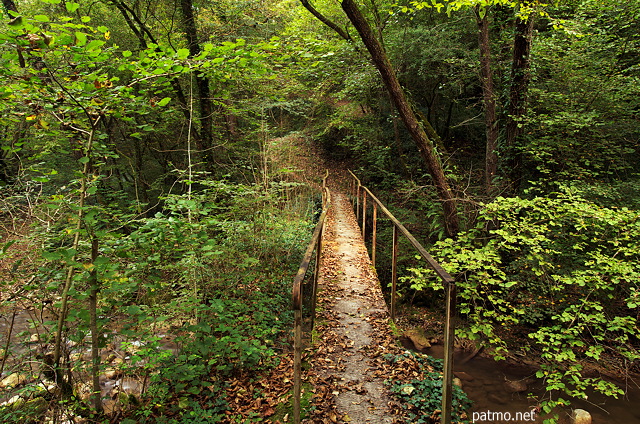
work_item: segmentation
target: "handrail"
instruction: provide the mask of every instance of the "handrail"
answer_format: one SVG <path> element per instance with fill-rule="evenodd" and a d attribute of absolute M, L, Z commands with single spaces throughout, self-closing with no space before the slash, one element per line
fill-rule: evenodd
<path fill-rule="evenodd" d="M 351 188 L 354 199 L 357 220 L 362 222 L 361 228 L 364 241 L 366 233 L 367 203 L 367 195 L 371 198 L 373 205 L 373 220 L 371 257 L 374 268 L 376 257 L 377 211 L 378 207 L 393 223 L 392 258 L 392 287 L 390 311 L 391 319 L 395 321 L 396 304 L 398 239 L 398 232 L 405 236 L 441 279 L 445 288 L 446 304 L 445 309 L 444 350 L 445 348 L 444 361 L 442 399 L 442 424 L 451 424 L 453 373 L 454 328 L 453 317 L 455 309 L 456 288 L 455 279 L 449 275 L 404 226 L 367 187 L 363 186 L 361 182 L 350 169 L 349 172 L 353 178 Z"/>
<path fill-rule="evenodd" d="M 301 383 L 302 341 L 302 315 L 303 303 L 302 284 L 307 273 L 314 251 L 316 255 L 315 268 L 311 298 L 311 329 L 313 329 L 315 318 L 316 299 L 320 258 L 322 246 L 322 235 L 326 218 L 331 202 L 331 195 L 329 190 L 326 185 L 326 181 L 328 177 L 328 169 L 323 179 L 322 188 L 322 211 L 312 237 L 297 273 L 294 279 L 292 291 L 292 308 L 294 311 L 294 399 L 293 403 L 294 415 L 294 424 L 300 424 L 300 418 Z"/>

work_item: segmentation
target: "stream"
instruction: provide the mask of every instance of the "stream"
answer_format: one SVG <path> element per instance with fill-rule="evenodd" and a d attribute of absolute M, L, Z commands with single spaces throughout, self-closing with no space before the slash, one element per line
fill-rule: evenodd
<path fill-rule="evenodd" d="M 51 343 L 40 342 L 43 335 L 47 332 L 41 322 L 48 317 L 41 316 L 40 312 L 31 310 L 22 310 L 15 314 L 7 358 L 0 380 L 5 379 L 15 372 L 24 373 L 28 368 L 30 373 L 37 375 L 42 362 L 42 352 L 51 349 Z M 146 389 L 144 377 L 128 376 L 123 376 L 119 370 L 121 364 L 129 360 L 130 353 L 121 348 L 121 342 L 125 341 L 124 337 L 114 334 L 108 348 L 102 349 L 100 353 L 102 364 L 107 367 L 99 377 L 104 408 L 107 413 L 117 407 L 117 393 L 124 393 L 138 396 Z M 89 343 L 80 346 L 68 341 L 67 347 L 70 351 L 72 359 L 79 360 L 89 363 L 91 355 Z M 12 313 L 3 313 L 0 317 L 0 349 L 4 349 L 7 342 L 7 336 L 11 323 Z M 157 350 L 177 352 L 178 347 L 169 336 L 159 334 L 161 341 Z M 75 379 L 80 381 L 75 389 L 81 392 L 90 392 L 90 376 L 82 374 L 76 374 Z M 12 391 L 0 386 L 0 403 L 7 401 L 12 395 Z M 127 340 L 128 350 L 137 349 L 144 346 L 144 342 L 140 340 Z M 144 361 L 137 364 L 143 365 Z M 32 384 L 39 382 L 35 380 Z M 37 321 L 37 325 L 32 324 Z"/>
<path fill-rule="evenodd" d="M 518 413 L 523 414 L 531 411 L 537 403 L 535 399 L 527 398 L 529 393 L 541 398 L 544 393 L 542 381 L 535 378 L 536 369 L 526 366 L 517 366 L 503 361 L 499 362 L 478 355 L 464 364 L 462 360 L 468 353 L 460 352 L 454 356 L 454 372 L 462 382 L 463 389 L 473 403 L 470 413 L 476 413 L 475 418 L 482 417 L 481 413 L 492 412 L 508 412 L 511 417 L 510 423 L 542 423 L 543 418 L 538 415 L 535 421 L 519 420 L 515 419 Z M 611 398 L 597 393 L 590 393 L 587 401 L 572 398 L 572 407 L 586 410 L 592 415 L 592 424 L 608 424 L 612 423 L 631 424 L 640 424 L 640 390 L 636 384 L 635 388 L 629 388 L 625 396 L 618 399 Z M 424 353 L 442 360 L 445 349 L 440 345 L 434 345 Z M 521 384 L 526 382 L 526 390 L 520 393 L 513 391 L 514 384 L 505 380 Z M 560 416 L 562 424 L 570 423 L 569 416 L 571 411 L 561 411 Z M 488 422 L 495 424 L 508 421 L 493 420 L 485 421 L 479 419 L 475 422 Z"/>

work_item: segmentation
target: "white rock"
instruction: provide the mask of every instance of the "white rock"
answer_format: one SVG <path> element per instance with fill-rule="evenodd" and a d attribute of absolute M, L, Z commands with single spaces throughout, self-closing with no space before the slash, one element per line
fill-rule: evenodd
<path fill-rule="evenodd" d="M 0 381 L 0 388 L 12 388 L 27 381 L 27 378 L 23 375 L 17 373 L 13 373 L 11 374 Z"/>
<path fill-rule="evenodd" d="M 21 397 L 18 395 L 16 395 L 14 396 L 8 400 L 0 404 L 0 406 L 6 406 L 11 405 L 21 400 Z"/>
<path fill-rule="evenodd" d="M 573 411 L 572 418 L 572 424 L 590 424 L 592 423 L 592 419 L 590 414 L 588 411 L 580 409 L 576 409 Z"/>

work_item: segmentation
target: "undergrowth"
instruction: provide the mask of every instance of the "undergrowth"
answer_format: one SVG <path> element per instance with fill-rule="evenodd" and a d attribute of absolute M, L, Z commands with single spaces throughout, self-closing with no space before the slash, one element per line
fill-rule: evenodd
<path fill-rule="evenodd" d="M 231 381 L 251 381 L 279 365 L 283 353 L 289 349 L 289 332 L 293 318 L 290 309 L 291 280 L 311 234 L 315 206 L 307 188 L 296 184 L 273 184 L 269 187 L 220 181 L 199 181 L 200 189 L 189 194 L 168 196 L 161 211 L 151 217 L 128 221 L 126 226 L 116 227 L 112 224 L 124 215 L 113 208 L 102 222 L 96 212 L 89 215 L 100 241 L 97 257 L 89 257 L 83 242 L 75 260 L 77 269 L 70 296 L 73 307 L 66 322 L 64 337 L 69 343 L 62 356 L 71 376 L 73 394 L 69 399 L 55 401 L 35 412 L 26 411 L 27 403 L 0 406 L 0 422 L 21 422 L 45 420 L 49 417 L 87 416 L 86 376 L 92 364 L 82 357 L 90 345 L 91 328 L 85 302 L 92 288 L 85 283 L 94 275 L 100 286 L 97 309 L 101 348 L 115 353 L 102 360 L 101 373 L 112 369 L 121 383 L 126 378 L 142 381 L 142 393 L 126 393 L 122 390 L 110 391 L 105 399 L 114 409 L 103 415 L 91 413 L 91 422 L 108 422 L 116 416 L 123 423 L 211 423 L 248 419 L 228 399 Z M 35 283 L 26 288 L 29 298 L 16 297 L 15 309 L 26 303 L 55 317 L 60 304 L 48 300 L 58 292 L 65 267 L 71 260 L 69 244 L 71 232 L 60 228 L 54 233 L 45 234 L 37 281 L 47 281 L 44 285 Z M 6 359 L 12 371 L 28 380 L 5 393 L 25 400 L 51 398 L 53 393 L 34 388 L 51 384 L 44 361 L 51 353 L 47 351 L 56 322 L 33 323 L 41 332 L 42 346 L 21 356 L 11 355 Z M 72 205 L 62 205 L 63 198 L 57 206 L 59 215 L 72 214 Z M 257 410 L 249 421 L 257 422 L 268 412 Z M 30 346 L 30 332 L 24 332 L 22 346 Z M 292 198 L 302 199 L 295 208 L 287 200 Z M 168 350 L 167 341 L 178 347 Z"/>
<path fill-rule="evenodd" d="M 393 364 L 411 357 L 419 364 L 421 375 L 408 383 L 404 382 L 390 381 L 386 382 L 394 396 L 400 400 L 407 412 L 408 422 L 415 424 L 431 424 L 440 422 L 442 403 L 443 361 L 429 356 L 408 352 L 401 355 L 387 354 L 384 359 Z M 460 387 L 454 385 L 452 395 L 452 423 L 470 423 L 466 412 L 471 405 L 471 401 Z"/>

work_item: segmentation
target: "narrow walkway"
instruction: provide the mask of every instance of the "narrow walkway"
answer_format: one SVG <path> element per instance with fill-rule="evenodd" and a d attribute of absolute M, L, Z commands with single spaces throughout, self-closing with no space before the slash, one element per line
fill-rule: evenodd
<path fill-rule="evenodd" d="M 306 421 L 313 422 L 392 423 L 395 405 L 388 396 L 384 380 L 389 377 L 384 371 L 384 361 L 380 355 L 397 350 L 388 322 L 388 313 L 378 281 L 374 273 L 349 201 L 343 193 L 332 190 L 332 205 L 323 241 L 322 272 L 319 279 L 319 290 L 316 351 L 311 359 L 311 368 L 317 371 L 317 375 L 332 387 L 326 397 L 333 397 L 335 409 L 321 420 Z"/>

